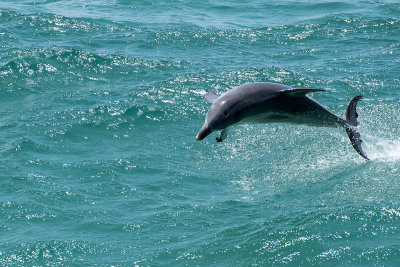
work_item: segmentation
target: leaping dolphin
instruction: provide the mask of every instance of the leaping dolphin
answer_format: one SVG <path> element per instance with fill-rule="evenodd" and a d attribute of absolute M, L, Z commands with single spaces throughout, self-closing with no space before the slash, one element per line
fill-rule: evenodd
<path fill-rule="evenodd" d="M 280 122 L 323 127 L 344 127 L 354 148 L 363 158 L 368 159 L 361 146 L 362 141 L 359 133 L 357 129 L 358 124 L 357 119 L 356 105 L 362 96 L 355 96 L 349 103 L 346 110 L 346 120 L 342 119 L 332 113 L 320 104 L 306 94 L 325 90 L 308 88 L 294 88 L 281 84 L 265 82 L 255 83 L 245 84 L 228 91 L 220 96 L 212 91 L 207 93 L 205 97 L 212 105 L 207 113 L 204 124 L 197 135 L 195 140 L 199 141 L 203 139 L 213 131 L 222 130 L 222 131 L 216 142 L 222 142 L 227 136 L 229 126 L 247 123 L 265 123 Z"/>

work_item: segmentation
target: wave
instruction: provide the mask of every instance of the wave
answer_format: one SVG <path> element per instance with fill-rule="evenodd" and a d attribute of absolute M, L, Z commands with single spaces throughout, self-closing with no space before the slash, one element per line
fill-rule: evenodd
<path fill-rule="evenodd" d="M 38 242 L 25 242 L 10 249 L 11 252 L 0 251 L 0 265 L 41 265 L 47 263 L 57 265 L 61 265 L 67 262 L 75 264 L 82 263 L 81 258 L 92 258 L 92 263 L 96 262 L 97 255 L 109 252 L 113 246 L 108 244 L 99 244 L 86 241 L 80 241 L 70 240 L 63 241 L 53 240 L 55 241 L 44 242 L 46 241 Z"/>
<path fill-rule="evenodd" d="M 6 25 L 4 34 L 15 37 L 9 42 L 11 47 L 11 41 L 19 43 L 19 47 L 25 47 L 33 44 L 39 47 L 43 46 L 43 41 L 54 46 L 71 46 L 91 47 L 95 50 L 108 49 L 115 46 L 126 53 L 137 48 L 158 48 L 162 45 L 174 45 L 180 48 L 201 47 L 211 47 L 215 48 L 224 43 L 233 41 L 248 44 L 259 44 L 267 41 L 270 44 L 283 44 L 287 41 L 294 42 L 307 38 L 311 40 L 321 41 L 321 37 L 331 36 L 343 37 L 358 34 L 376 33 L 378 28 L 386 31 L 396 28 L 399 23 L 399 19 L 384 17 L 380 18 L 374 17 L 370 18 L 355 14 L 341 16 L 335 13 L 323 14 L 317 17 L 309 17 L 305 16 L 299 21 L 287 23 L 278 19 L 279 24 L 258 22 L 253 25 L 242 25 L 238 27 L 220 27 L 188 24 L 182 21 L 178 23 L 172 23 L 168 25 L 155 23 L 139 24 L 132 22 L 119 23 L 111 20 L 88 18 L 71 18 L 59 15 L 48 13 L 23 14 L 8 10 L 0 9 L 0 18 Z M 317 9 L 321 6 L 328 6 L 326 10 L 330 10 L 331 5 L 348 5 L 343 3 L 326 3 L 313 5 Z M 309 5 L 296 5 L 296 9 L 301 8 L 309 9 Z"/>
<path fill-rule="evenodd" d="M 5 77 L 13 74 L 23 76 L 32 76 L 37 73 L 47 72 L 68 73 L 66 74 L 79 75 L 73 72 L 75 70 L 83 73 L 82 76 L 91 74 L 96 77 L 100 77 L 110 73 L 110 74 L 130 75 L 143 73 L 147 70 L 162 71 L 169 70 L 174 71 L 180 68 L 183 62 L 179 61 L 151 60 L 129 58 L 116 55 L 101 55 L 92 53 L 84 50 L 79 50 L 70 48 L 55 47 L 51 48 L 41 48 L 43 49 L 34 48 L 26 50 L 14 49 L 7 52 L 6 55 L 2 55 L 3 60 L 8 59 L 13 59 L 0 67 L 0 76 Z M 114 76 L 112 78 L 119 78 Z"/>
<path fill-rule="evenodd" d="M 131 82 L 134 87 L 146 86 L 146 77 L 163 74 L 166 75 L 182 69 L 185 63 L 180 61 L 148 60 L 137 58 L 131 58 L 115 55 L 100 55 L 81 50 L 66 48 L 53 47 L 40 49 L 36 48 L 25 50 L 15 49 L 8 52 L 2 56 L 2 60 L 9 59 L 9 61 L 0 67 L 0 92 L 4 94 L 9 94 L 14 95 L 25 91 L 34 92 L 55 91 L 62 92 L 63 87 L 89 83 L 104 85 L 111 82 L 115 83 L 122 80 L 126 83 Z M 137 80 L 142 80 L 142 84 L 137 84 Z"/>

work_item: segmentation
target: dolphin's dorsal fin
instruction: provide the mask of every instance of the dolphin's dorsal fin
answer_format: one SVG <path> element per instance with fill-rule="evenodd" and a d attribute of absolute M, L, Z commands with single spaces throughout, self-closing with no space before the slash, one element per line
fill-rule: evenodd
<path fill-rule="evenodd" d="M 307 94 L 308 93 L 324 91 L 323 89 L 305 88 L 293 88 L 288 90 L 282 91 L 282 93 L 291 95 L 296 96 L 303 96 Z"/>
<path fill-rule="evenodd" d="M 215 91 L 209 91 L 205 96 L 206 100 L 210 103 L 212 104 L 213 103 L 220 97 Z"/>

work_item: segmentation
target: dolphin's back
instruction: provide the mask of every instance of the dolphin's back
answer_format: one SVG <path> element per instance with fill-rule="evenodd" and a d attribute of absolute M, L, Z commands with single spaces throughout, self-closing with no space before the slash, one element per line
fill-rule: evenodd
<path fill-rule="evenodd" d="M 282 92 L 286 90 L 290 90 L 291 87 L 279 84 L 263 82 L 265 83 L 260 82 L 258 83 L 246 84 L 235 88 L 225 93 L 215 101 L 215 105 L 225 106 L 223 108 L 230 111 L 230 112 L 242 117 L 245 116 L 249 111 L 250 113 L 257 112 L 262 112 L 265 107 L 270 106 L 268 103 Z"/>
<path fill-rule="evenodd" d="M 292 89 L 291 87 L 284 85 L 280 84 L 263 82 L 258 83 L 244 84 L 244 85 L 234 88 L 221 96 L 221 98 L 225 99 L 229 99 L 233 102 L 237 101 L 238 102 L 244 101 L 245 102 L 249 102 L 249 104 L 253 104 L 264 101 L 273 97 L 283 91 Z"/>
<path fill-rule="evenodd" d="M 342 126 L 347 123 L 329 111 L 324 107 L 306 95 L 308 93 L 323 90 L 313 89 L 295 89 L 286 85 L 271 83 L 254 83 L 243 85 L 235 88 L 222 95 L 214 104 L 223 106 L 239 120 L 239 123 L 261 123 L 282 122 L 300 124 L 305 124 L 315 126 L 333 127 Z"/>

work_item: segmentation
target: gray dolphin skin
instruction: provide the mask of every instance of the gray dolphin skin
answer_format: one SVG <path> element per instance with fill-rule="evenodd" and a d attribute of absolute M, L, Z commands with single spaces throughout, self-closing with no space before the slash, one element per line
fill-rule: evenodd
<path fill-rule="evenodd" d="M 196 136 L 196 140 L 199 141 L 203 139 L 211 133 L 215 131 L 222 130 L 221 135 L 217 138 L 217 142 L 222 142 L 227 136 L 228 128 L 235 125 L 249 123 L 272 123 L 277 122 L 297 124 L 302 124 L 321 127 L 344 127 L 354 148 L 363 158 L 368 159 L 361 146 L 362 141 L 359 133 L 357 129 L 358 124 L 357 119 L 356 105 L 363 96 L 356 96 L 350 101 L 346 110 L 346 119 L 342 119 L 332 113 L 320 104 L 306 94 L 325 90 L 308 88 L 294 88 L 281 84 L 265 82 L 245 84 L 228 91 L 220 96 L 213 92 L 208 92 L 205 97 L 212 105 L 207 113 L 204 124 Z"/>

